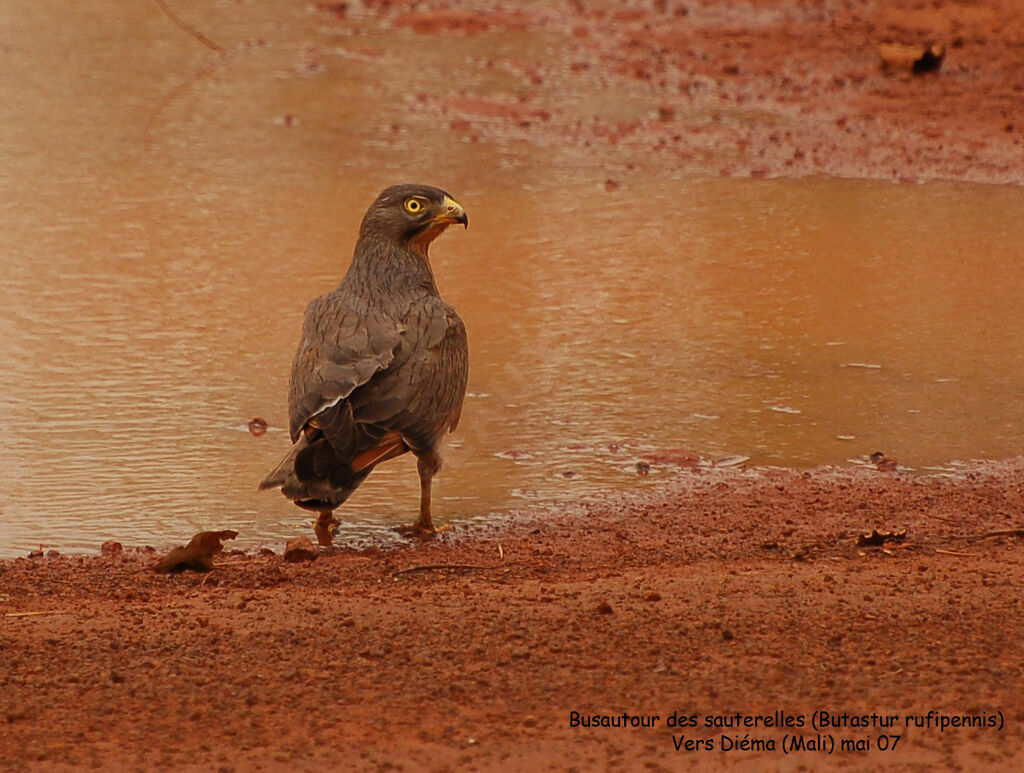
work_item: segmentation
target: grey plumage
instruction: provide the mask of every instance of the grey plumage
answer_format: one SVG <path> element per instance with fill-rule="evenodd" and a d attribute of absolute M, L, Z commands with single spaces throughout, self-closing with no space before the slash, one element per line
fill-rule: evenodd
<path fill-rule="evenodd" d="M 464 209 L 442 190 L 424 185 L 398 185 L 382 191 L 363 219 L 351 266 L 336 290 L 311 301 L 306 311 L 301 340 L 293 363 L 289 391 L 289 431 L 294 444 L 288 456 L 259 484 L 261 489 L 278 487 L 299 506 L 326 514 L 343 503 L 377 464 L 410 451 L 417 456 L 421 485 L 420 514 L 414 528 L 433 531 L 430 509 L 430 481 L 440 467 L 440 445 L 444 435 L 455 429 L 460 416 L 468 377 L 468 352 L 465 328 L 456 311 L 439 296 L 428 257 L 429 244 L 451 223 L 469 224 Z"/>

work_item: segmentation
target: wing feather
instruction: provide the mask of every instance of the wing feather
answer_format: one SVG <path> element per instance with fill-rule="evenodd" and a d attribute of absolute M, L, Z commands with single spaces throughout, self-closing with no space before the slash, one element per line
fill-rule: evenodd
<path fill-rule="evenodd" d="M 391 364 L 401 340 L 399 330 L 363 317 L 350 307 L 337 292 L 316 298 L 307 308 L 300 345 L 293 364 L 289 394 L 289 428 L 293 443 L 312 418 L 317 417 L 317 423 L 335 421 L 337 417 L 329 415 L 360 386 Z"/>

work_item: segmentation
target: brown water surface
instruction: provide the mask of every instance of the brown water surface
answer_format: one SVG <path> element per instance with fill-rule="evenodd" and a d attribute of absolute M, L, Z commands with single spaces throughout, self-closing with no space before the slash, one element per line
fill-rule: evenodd
<path fill-rule="evenodd" d="M 707 459 L 743 454 L 756 463 L 798 466 L 839 463 L 881 450 L 920 470 L 967 458 L 1012 456 L 1024 450 L 1024 271 L 1024 196 L 1020 189 L 952 184 L 898 185 L 842 180 L 715 180 L 621 172 L 617 189 L 607 190 L 604 160 L 512 143 L 472 143 L 416 115 L 416 98 L 488 46 L 543 45 L 504 34 L 426 50 L 412 32 L 352 42 L 311 11 L 212 4 L 203 22 L 222 36 L 224 56 L 202 48 L 148 4 L 49 2 L 9 7 L 0 36 L 8 76 L 0 87 L 0 283 L 0 557 L 43 545 L 92 550 L 109 537 L 130 543 L 173 544 L 202 528 L 237 528 L 248 546 L 308 530 L 307 515 L 254 485 L 286 450 L 286 378 L 305 302 L 334 286 L 345 269 L 360 216 L 382 186 L 412 179 L 445 186 L 467 207 L 473 227 L 444 235 L 432 250 L 439 286 L 467 322 L 471 340 L 471 393 L 435 496 L 441 521 L 483 518 L 535 501 L 574 500 L 657 482 L 665 467 L 638 477 L 635 462 L 665 449 L 694 449 Z M 418 488 L 412 459 L 381 467 L 342 511 L 346 539 L 378 539 L 414 515 Z M 257 439 L 245 427 L 257 415 L 270 421 L 271 432 Z"/>

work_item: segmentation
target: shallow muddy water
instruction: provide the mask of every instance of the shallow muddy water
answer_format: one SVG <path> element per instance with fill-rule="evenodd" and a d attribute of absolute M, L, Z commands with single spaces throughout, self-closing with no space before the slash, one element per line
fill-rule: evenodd
<path fill-rule="evenodd" d="M 1024 194 L 1020 189 L 953 184 L 901 185 L 841 180 L 724 180 L 645 175 L 553 149 L 468 141 L 416 113 L 417 96 L 483 44 L 476 37 L 423 57 L 413 32 L 353 42 L 309 10 L 288 9 L 269 19 L 234 3 L 215 4 L 204 22 L 220 33 L 225 55 L 206 50 L 147 4 L 74 6 L 45 2 L 12 9 L 0 36 L 10 75 L 1 86 L 0 361 L 0 557 L 44 545 L 93 550 L 105 539 L 167 546 L 202 528 L 236 528 L 247 546 L 308 532 L 308 517 L 274 492 L 257 493 L 256 482 L 286 452 L 286 381 L 305 302 L 334 286 L 346 268 L 359 218 L 381 187 L 404 179 L 448 188 L 470 213 L 471 228 L 446 233 L 431 251 L 439 286 L 467 322 L 471 347 L 471 392 L 435 493 L 437 520 L 471 520 L 539 501 L 575 500 L 664 480 L 665 466 L 639 477 L 635 462 L 658 451 L 693 449 L 708 460 L 737 454 L 771 465 L 842 464 L 880 449 L 919 470 L 973 457 L 1006 457 L 1024 450 L 1024 314 Z M 419 493 L 413 460 L 403 458 L 378 469 L 341 512 L 345 539 L 380 538 L 389 525 L 411 521 Z M 270 421 L 271 432 L 257 439 L 245 427 L 257 415 Z"/>

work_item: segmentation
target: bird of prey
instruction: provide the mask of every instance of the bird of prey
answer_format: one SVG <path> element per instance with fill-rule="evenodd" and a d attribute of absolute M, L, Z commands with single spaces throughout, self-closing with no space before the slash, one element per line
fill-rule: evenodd
<path fill-rule="evenodd" d="M 403 184 L 386 188 L 364 214 L 350 267 L 336 290 L 312 300 L 306 309 L 301 340 L 293 363 L 289 391 L 289 430 L 294 447 L 258 487 L 279 489 L 298 506 L 320 513 L 321 522 L 332 520 L 332 514 L 379 464 L 411 451 L 416 456 L 421 488 L 419 514 L 412 529 L 426 534 L 435 531 L 431 515 L 431 482 L 441 465 L 440 445 L 444 436 L 458 426 L 468 377 L 468 350 L 465 326 L 453 307 L 441 300 L 428 257 L 429 244 L 451 224 L 469 225 L 466 210 L 444 191 L 427 185 Z"/>

